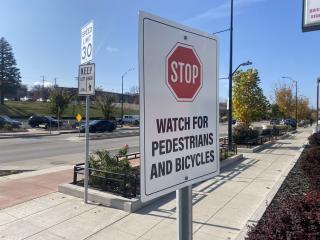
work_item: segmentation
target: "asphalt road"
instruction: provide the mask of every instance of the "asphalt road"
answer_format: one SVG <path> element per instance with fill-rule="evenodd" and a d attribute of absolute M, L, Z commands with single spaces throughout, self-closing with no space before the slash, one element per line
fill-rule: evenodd
<path fill-rule="evenodd" d="M 71 165 L 85 161 L 84 160 L 84 142 L 83 138 L 79 139 L 77 134 L 65 134 L 65 135 L 41 137 L 27 138 L 0 139 L 0 169 L 18 169 L 25 170 L 23 169 L 32 170 L 41 169 L 61 165 Z M 139 137 L 126 137 L 124 138 L 119 138 L 95 140 L 90 140 L 90 152 L 100 149 L 106 149 L 114 153 L 120 148 L 127 144 L 129 145 L 129 152 L 135 152 L 139 151 Z M 227 136 L 227 124 L 220 124 L 220 136 Z"/>

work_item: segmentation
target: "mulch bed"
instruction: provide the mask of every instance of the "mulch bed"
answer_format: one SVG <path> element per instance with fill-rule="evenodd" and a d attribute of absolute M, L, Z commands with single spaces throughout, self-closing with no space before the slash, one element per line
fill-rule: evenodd
<path fill-rule="evenodd" d="M 255 227 L 249 227 L 249 230 L 247 240 L 270 240 L 274 239 L 279 240 L 283 239 L 290 240 L 316 240 L 320 239 L 320 153 L 320 146 L 317 144 L 312 144 L 310 148 L 306 148 L 300 157 L 296 164 L 287 177 L 261 219 Z"/>

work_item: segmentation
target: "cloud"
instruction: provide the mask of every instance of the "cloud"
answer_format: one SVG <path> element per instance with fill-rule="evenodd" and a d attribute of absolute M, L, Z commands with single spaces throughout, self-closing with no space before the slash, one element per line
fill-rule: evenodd
<path fill-rule="evenodd" d="M 118 48 L 107 46 L 106 49 L 107 52 L 112 53 L 118 52 L 120 50 Z"/>
<path fill-rule="evenodd" d="M 197 15 L 185 20 L 184 21 L 185 24 L 189 24 L 201 22 L 206 22 L 214 20 L 223 18 L 231 16 L 230 15 L 230 4 L 229 0 L 226 4 L 226 2 L 219 5 L 215 7 L 211 8 L 204 12 L 197 14 Z M 235 0 L 234 3 L 234 14 L 237 15 L 243 13 L 246 8 L 253 4 L 263 2 L 266 0 Z"/>
<path fill-rule="evenodd" d="M 35 82 L 34 81 L 33 86 L 43 86 L 44 84 L 44 87 L 51 87 L 54 85 L 50 82 L 45 81 L 44 83 L 42 82 Z"/>

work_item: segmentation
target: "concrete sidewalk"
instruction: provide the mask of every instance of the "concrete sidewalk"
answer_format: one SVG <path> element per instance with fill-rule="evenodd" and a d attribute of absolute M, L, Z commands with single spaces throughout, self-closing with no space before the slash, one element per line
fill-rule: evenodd
<path fill-rule="evenodd" d="M 84 239 L 97 240 L 107 240 L 111 239 L 118 240 L 129 240 L 133 239 L 150 240 L 165 240 L 176 239 L 176 212 L 175 193 L 167 196 L 135 213 L 129 214 L 123 211 L 104 207 L 93 204 L 84 205 L 80 199 L 57 193 L 53 193 L 0 211 L 0 239 L 57 240 L 80 240 Z M 245 158 L 241 163 L 228 167 L 217 177 L 201 184 L 193 189 L 193 225 L 194 239 L 199 240 L 220 239 L 236 239 L 248 221 L 265 200 L 268 195 L 279 183 L 284 177 L 292 166 L 292 162 L 312 131 L 311 127 L 307 129 L 299 129 L 298 133 L 284 140 L 280 140 L 274 145 L 259 153 L 245 154 Z"/>

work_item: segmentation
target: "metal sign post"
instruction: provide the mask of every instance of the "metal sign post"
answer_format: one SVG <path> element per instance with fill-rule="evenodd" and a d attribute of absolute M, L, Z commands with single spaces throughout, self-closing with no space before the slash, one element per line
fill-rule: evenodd
<path fill-rule="evenodd" d="M 95 94 L 95 64 L 90 62 L 93 58 L 93 22 L 92 20 L 81 29 L 81 65 L 79 66 L 78 91 L 79 95 L 83 95 L 86 96 L 86 111 L 85 134 L 85 160 L 84 183 L 84 202 L 87 203 L 88 201 L 88 192 L 89 170 L 89 124 L 90 116 L 89 112 L 90 106 L 90 96 Z M 80 119 L 79 122 L 81 121 L 81 115 L 77 114 L 77 119 Z M 79 136 L 80 134 L 80 123 L 79 125 Z"/>
<path fill-rule="evenodd" d="M 85 133 L 85 165 L 84 184 L 84 202 L 87 203 L 88 201 L 88 186 L 89 168 L 89 116 L 90 100 L 90 96 L 86 96 L 86 114 Z"/>
<path fill-rule="evenodd" d="M 189 186 L 176 190 L 177 212 L 177 240 L 192 240 L 192 231 L 193 233 L 192 226 L 192 186 Z"/>

